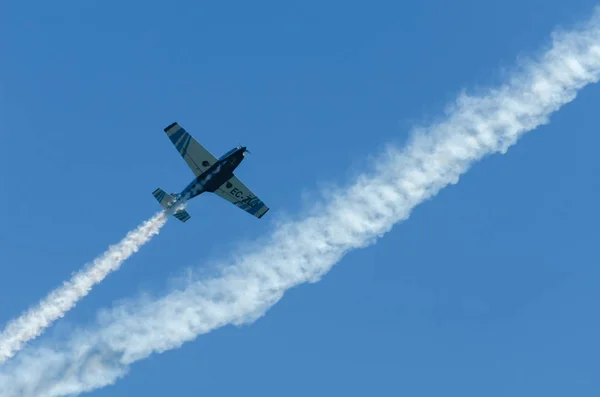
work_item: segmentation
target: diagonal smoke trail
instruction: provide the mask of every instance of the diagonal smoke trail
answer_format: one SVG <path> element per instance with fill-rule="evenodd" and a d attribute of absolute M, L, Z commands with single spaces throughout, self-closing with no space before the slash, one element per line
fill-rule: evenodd
<path fill-rule="evenodd" d="M 44 345 L 26 350 L 0 370 L 0 397 L 51 397 L 75 395 L 111 384 L 126 374 L 129 365 L 154 353 L 180 347 L 183 343 L 226 324 L 243 324 L 256 320 L 283 296 L 286 290 L 304 282 L 317 281 L 350 250 L 372 244 L 396 223 L 407 218 L 415 206 L 431 197 L 444 187 L 457 182 L 461 174 L 484 156 L 497 152 L 503 153 L 525 133 L 547 122 L 550 115 L 575 98 L 578 90 L 600 79 L 600 14 L 596 12 L 581 29 L 554 35 L 551 47 L 536 60 L 529 62 L 505 84 L 479 96 L 461 95 L 442 122 L 416 131 L 415 137 L 402 151 L 391 149 L 380 157 L 374 170 L 359 177 L 354 184 L 343 190 L 346 194 L 326 202 L 316 215 L 279 226 L 270 237 L 257 243 L 258 248 L 232 259 L 217 278 L 189 282 L 185 288 L 173 291 L 158 300 L 135 300 L 103 313 L 97 327 L 75 332 L 69 341 Z"/>
<path fill-rule="evenodd" d="M 19 317 L 8 323 L 5 329 L 0 335 L 0 364 L 11 357 L 24 346 L 26 342 L 38 336 L 56 320 L 64 316 L 66 312 L 73 308 L 80 299 L 87 295 L 93 286 L 103 280 L 109 273 L 118 269 L 122 263 L 159 232 L 166 221 L 165 214 L 161 211 L 126 235 L 124 239 L 117 244 L 109 247 L 109 249 L 82 270 L 74 274 L 70 280 L 65 282 L 61 287 L 53 291 L 35 307 L 30 309 Z"/>

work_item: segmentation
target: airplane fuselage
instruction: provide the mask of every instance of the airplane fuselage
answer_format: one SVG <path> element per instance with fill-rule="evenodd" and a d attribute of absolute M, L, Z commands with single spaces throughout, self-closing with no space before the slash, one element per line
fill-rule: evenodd
<path fill-rule="evenodd" d="M 240 165 L 244 158 L 244 154 L 246 151 L 246 147 L 239 147 L 227 153 L 208 169 L 189 183 L 187 187 L 183 189 L 180 193 L 175 195 L 175 200 L 171 206 L 173 207 L 178 203 L 189 200 L 199 195 L 204 192 L 213 192 L 233 176 L 233 171 Z"/>
<path fill-rule="evenodd" d="M 251 215 L 260 219 L 269 211 L 269 207 L 252 192 L 239 178 L 234 172 L 244 159 L 247 150 L 246 146 L 236 146 L 219 157 L 215 156 L 190 135 L 187 131 L 176 122 L 167 126 L 164 131 L 172 144 L 194 175 L 194 179 L 178 194 L 172 193 L 170 194 L 158 187 L 151 193 L 168 216 L 173 216 L 184 224 L 192 217 L 185 208 L 187 201 L 205 192 L 218 196 Z"/>

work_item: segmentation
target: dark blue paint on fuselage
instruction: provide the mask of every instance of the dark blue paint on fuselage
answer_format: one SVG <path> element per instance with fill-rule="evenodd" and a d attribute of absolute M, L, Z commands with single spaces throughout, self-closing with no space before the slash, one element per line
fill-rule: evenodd
<path fill-rule="evenodd" d="M 188 186 L 175 196 L 176 199 L 173 205 L 183 199 L 187 201 L 199 195 L 204 192 L 213 192 L 233 176 L 233 172 L 240 164 L 244 158 L 244 153 L 247 147 L 242 147 L 233 149 L 221 157 L 219 160 L 203 173 L 194 179 Z"/>

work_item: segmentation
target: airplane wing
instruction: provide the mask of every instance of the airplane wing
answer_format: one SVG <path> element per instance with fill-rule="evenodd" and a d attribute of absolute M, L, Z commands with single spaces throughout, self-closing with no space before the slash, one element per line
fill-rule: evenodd
<path fill-rule="evenodd" d="M 199 143 L 184 129 L 176 122 L 175 122 L 164 129 L 167 135 L 196 177 L 198 176 L 208 169 L 212 165 L 217 162 L 217 158 L 207 150 Z"/>
<path fill-rule="evenodd" d="M 240 208 L 260 219 L 269 209 L 263 202 L 234 175 L 216 190 L 213 192 L 216 194 Z"/>

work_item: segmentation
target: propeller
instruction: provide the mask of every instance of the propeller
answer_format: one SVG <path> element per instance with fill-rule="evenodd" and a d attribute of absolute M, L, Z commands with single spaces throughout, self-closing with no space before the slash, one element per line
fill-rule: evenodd
<path fill-rule="evenodd" d="M 251 154 L 253 154 L 246 148 L 243 154 L 244 158 L 246 155 L 246 153 Z M 244 147 L 244 146 L 238 143 L 237 148 L 240 149 L 243 147 Z"/>

